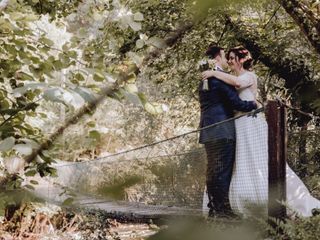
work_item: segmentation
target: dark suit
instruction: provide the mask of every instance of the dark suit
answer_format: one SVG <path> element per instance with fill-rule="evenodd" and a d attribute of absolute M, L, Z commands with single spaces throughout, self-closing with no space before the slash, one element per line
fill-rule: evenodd
<path fill-rule="evenodd" d="M 228 121 L 228 122 L 206 129 L 200 131 L 199 142 L 205 145 L 207 157 L 207 188 L 209 199 L 209 207 L 211 212 L 224 213 L 231 211 L 228 196 L 232 173 L 235 155 L 235 130 L 234 121 Z M 200 124 L 200 128 L 202 128 L 217 123 L 233 117 L 234 116 L 233 111 L 236 110 L 246 112 L 253 110 L 258 106 L 253 102 L 241 101 L 235 88 L 215 78 L 208 78 L 209 91 L 202 91 L 202 80 L 199 85 L 199 98 L 201 111 Z"/>

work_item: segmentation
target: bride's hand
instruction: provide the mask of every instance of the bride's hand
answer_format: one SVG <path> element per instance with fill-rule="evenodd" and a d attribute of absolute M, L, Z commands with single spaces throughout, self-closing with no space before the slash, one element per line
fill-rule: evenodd
<path fill-rule="evenodd" d="M 259 108 L 263 107 L 263 103 L 256 99 L 255 102 L 257 106 L 257 108 Z"/>
<path fill-rule="evenodd" d="M 202 72 L 202 77 L 203 81 L 205 79 L 211 78 L 209 77 L 214 77 L 214 71 L 210 70 L 209 70 Z"/>

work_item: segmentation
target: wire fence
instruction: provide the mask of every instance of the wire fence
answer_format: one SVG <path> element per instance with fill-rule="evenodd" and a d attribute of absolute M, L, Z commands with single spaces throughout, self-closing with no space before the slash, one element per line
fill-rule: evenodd
<path fill-rule="evenodd" d="M 286 188 L 301 179 L 307 186 L 315 197 L 319 197 L 317 173 L 320 169 L 320 151 L 318 144 L 320 130 L 316 128 L 311 131 L 296 131 L 287 133 L 285 109 L 274 103 L 250 113 L 239 115 L 231 119 L 224 121 L 168 139 L 85 162 L 65 163 L 56 163 L 58 178 L 49 180 L 49 185 L 43 187 L 42 195 L 49 200 L 71 202 L 71 198 L 76 205 L 87 206 L 93 206 L 111 212 L 118 212 L 148 216 L 191 214 L 208 214 L 211 208 L 215 211 L 231 209 L 233 213 L 244 216 L 253 215 L 283 218 L 287 215 L 286 207 L 283 203 L 289 195 L 289 205 L 295 195 L 286 193 Z M 304 191 L 297 193 L 307 196 L 309 193 L 302 183 L 301 187 Z M 199 144 L 199 134 L 206 136 L 203 144 Z M 295 180 L 288 182 L 290 178 Z"/>
<path fill-rule="evenodd" d="M 136 202 L 135 209 L 124 208 L 124 211 L 138 211 L 168 212 L 168 208 L 175 209 L 179 212 L 192 211 L 197 214 L 207 214 L 209 210 L 207 206 L 209 198 L 214 194 L 213 200 L 227 204 L 224 208 L 229 207 L 229 201 L 233 211 L 239 214 L 246 214 L 253 209 L 261 209 L 267 214 L 268 194 L 268 129 L 264 113 L 264 107 L 248 114 L 243 114 L 211 126 L 168 139 L 134 149 L 85 162 L 71 163 L 59 163 L 55 166 L 59 177 L 50 181 L 59 187 L 63 186 L 65 193 L 62 198 L 69 195 L 74 198 L 78 198 L 78 203 L 86 205 L 91 204 L 99 204 L 111 207 L 110 203 L 132 204 Z M 60 198 L 54 190 L 47 190 L 48 198 Z M 199 144 L 199 134 L 208 134 L 205 144 Z M 222 136 L 226 130 L 230 134 L 226 137 Z M 121 211 L 121 207 L 117 205 L 115 209 Z M 222 176 L 225 181 L 219 181 Z"/>

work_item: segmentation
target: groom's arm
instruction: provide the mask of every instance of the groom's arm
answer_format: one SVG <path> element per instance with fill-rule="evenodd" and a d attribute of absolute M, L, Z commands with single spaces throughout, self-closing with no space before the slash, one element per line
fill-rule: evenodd
<path fill-rule="evenodd" d="M 218 90 L 224 94 L 231 104 L 234 109 L 239 111 L 248 112 L 257 108 L 257 106 L 255 102 L 253 101 L 245 101 L 241 100 L 239 96 L 237 91 L 233 88 L 219 80 L 214 80 L 214 86 L 217 87 Z"/>

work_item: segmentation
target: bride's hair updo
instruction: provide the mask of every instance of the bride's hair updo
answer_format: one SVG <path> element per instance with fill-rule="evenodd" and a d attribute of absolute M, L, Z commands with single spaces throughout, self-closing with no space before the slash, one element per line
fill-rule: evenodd
<path fill-rule="evenodd" d="M 228 51 L 226 56 L 229 61 L 230 53 L 232 52 L 234 53 L 236 57 L 238 57 L 239 62 L 243 64 L 243 68 L 250 71 L 252 70 L 253 62 L 253 60 L 249 51 L 245 48 L 241 46 L 236 47 L 232 48 Z"/>

